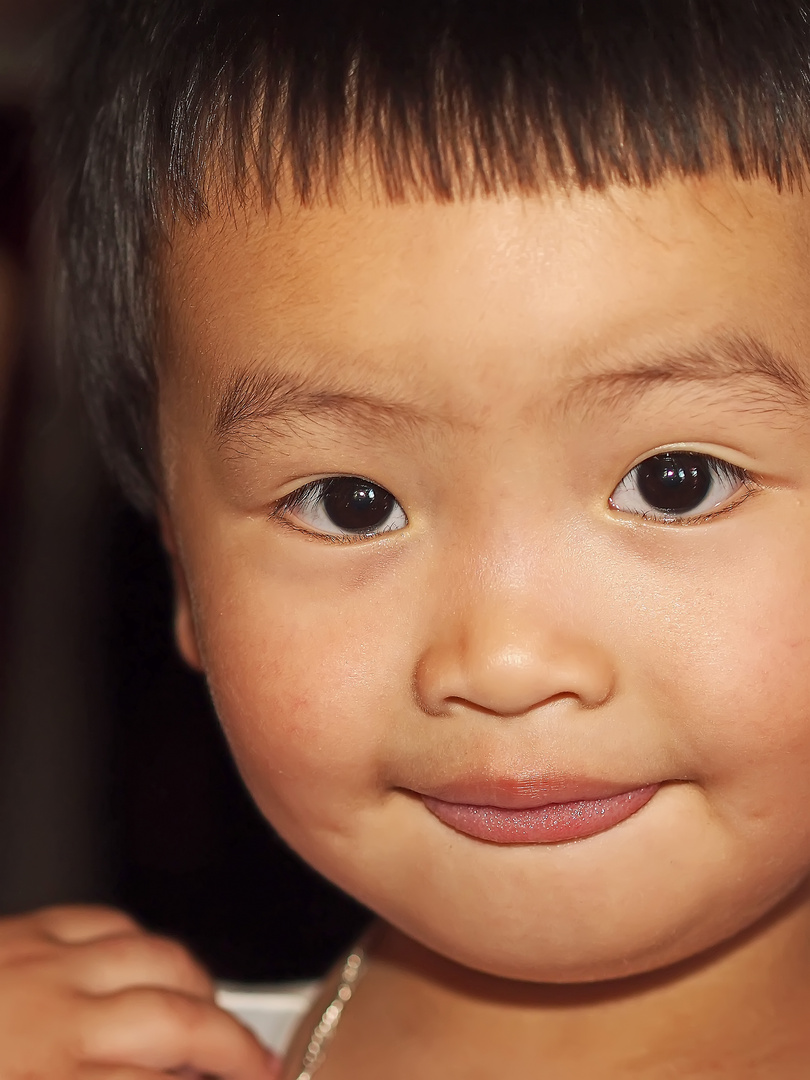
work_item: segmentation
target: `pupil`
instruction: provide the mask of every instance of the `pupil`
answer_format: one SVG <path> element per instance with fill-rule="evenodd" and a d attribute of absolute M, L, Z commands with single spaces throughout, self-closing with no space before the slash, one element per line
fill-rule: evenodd
<path fill-rule="evenodd" d="M 339 477 L 328 481 L 325 487 L 323 498 L 324 509 L 332 523 L 342 530 L 349 532 L 360 533 L 370 532 L 381 526 L 390 516 L 394 503 L 394 498 L 386 489 L 357 478 Z"/>
<path fill-rule="evenodd" d="M 638 466 L 638 481 L 640 494 L 655 509 L 676 514 L 687 513 L 697 508 L 709 492 L 712 482 L 712 474 L 707 460 L 695 454 L 661 454 L 646 460 Z"/>

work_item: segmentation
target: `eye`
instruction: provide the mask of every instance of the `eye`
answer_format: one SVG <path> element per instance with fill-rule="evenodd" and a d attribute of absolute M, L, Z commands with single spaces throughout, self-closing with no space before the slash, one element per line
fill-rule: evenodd
<path fill-rule="evenodd" d="M 700 520 L 720 509 L 729 509 L 728 503 L 740 490 L 750 494 L 753 489 L 751 478 L 746 470 L 717 458 L 694 452 L 665 452 L 650 457 L 636 466 L 623 478 L 610 497 L 610 505 L 621 512 L 635 514 L 650 520 L 666 522 Z"/>
<path fill-rule="evenodd" d="M 385 488 L 371 481 L 356 476 L 338 476 L 315 481 L 305 485 L 277 502 L 272 515 L 313 533 L 340 539 L 364 539 L 405 528 L 408 523 L 406 515 L 393 495 Z"/>

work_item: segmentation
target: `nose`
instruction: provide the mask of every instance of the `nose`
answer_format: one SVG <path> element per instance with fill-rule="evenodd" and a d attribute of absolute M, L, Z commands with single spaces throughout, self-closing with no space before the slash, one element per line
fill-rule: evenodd
<path fill-rule="evenodd" d="M 569 699 L 579 708 L 593 708 L 605 702 L 614 691 L 615 673 L 608 650 L 583 631 L 571 626 L 562 612 L 549 611 L 549 604 L 532 603 L 532 598 L 507 596 L 479 597 L 434 626 L 434 635 L 418 661 L 415 676 L 416 692 L 423 709 L 432 715 L 443 715 L 465 707 L 503 717 L 519 716 L 560 699 Z"/>

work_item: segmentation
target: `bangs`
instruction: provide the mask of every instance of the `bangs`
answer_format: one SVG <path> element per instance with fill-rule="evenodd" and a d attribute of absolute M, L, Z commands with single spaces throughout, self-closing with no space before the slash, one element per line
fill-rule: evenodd
<path fill-rule="evenodd" d="M 170 214 L 180 213 L 193 220 L 206 213 L 213 181 L 240 194 L 257 178 L 264 197 L 272 199 L 283 174 L 302 203 L 337 193 L 344 170 L 362 170 L 385 199 L 431 198 L 443 201 L 509 192 L 535 194 L 554 186 L 602 189 L 614 183 L 650 186 L 669 173 L 693 177 L 723 166 L 742 179 L 764 176 L 778 187 L 801 185 L 810 158 L 806 18 L 798 6 L 787 17 L 779 5 L 592 0 L 580 3 L 353 5 L 291 4 L 281 13 L 271 5 L 211 4 L 194 26 L 199 48 L 186 47 L 189 69 L 171 71 L 183 92 L 162 94 L 153 120 L 159 159 L 151 176 L 165 180 Z M 208 55 L 221 58 L 214 81 Z"/>
<path fill-rule="evenodd" d="M 700 176 L 721 166 L 744 180 L 763 176 L 779 188 L 802 187 L 810 158 L 810 12 L 804 0 L 414 0 L 89 0 L 76 23 L 76 36 L 45 112 L 43 149 L 58 248 L 56 263 L 59 332 L 65 358 L 79 375 L 105 458 L 135 502 L 149 508 L 161 488 L 155 445 L 161 250 L 178 221 L 200 222 L 217 204 L 254 196 L 276 200 L 281 182 L 304 204 L 339 196 L 341 182 L 358 171 L 380 198 L 453 200 L 505 193 L 540 194 L 554 187 L 602 190 L 612 184 L 652 186 L 666 176 Z"/>

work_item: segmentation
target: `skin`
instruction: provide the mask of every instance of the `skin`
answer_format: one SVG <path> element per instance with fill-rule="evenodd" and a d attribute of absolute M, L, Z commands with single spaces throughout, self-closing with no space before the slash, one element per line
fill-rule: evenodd
<path fill-rule="evenodd" d="M 381 204 L 349 184 L 338 203 L 302 209 L 287 195 L 273 211 L 255 209 L 178 230 L 164 271 L 168 310 L 160 392 L 161 453 L 165 476 L 163 522 L 178 584 L 177 635 L 185 659 L 204 670 L 237 762 L 257 803 L 282 836 L 317 869 L 379 913 L 387 927 L 323 1070 L 323 1078 L 534 1075 L 541 1060 L 544 1075 L 799 1077 L 806 1066 L 810 955 L 810 802 L 810 391 L 807 212 L 804 197 L 719 175 L 655 187 L 453 203 Z M 412 792 L 471 775 L 522 779 L 535 790 L 552 790 L 561 777 L 589 777 L 623 790 L 663 782 L 648 806 L 615 828 L 577 842 L 506 846 L 474 840 L 439 822 Z M 627 509 L 618 486 L 638 462 L 673 447 L 712 455 L 748 472 L 692 524 L 655 520 Z M 312 480 L 334 475 L 365 476 L 394 493 L 408 526 L 369 539 L 337 544 L 279 501 Z M 254 401 L 228 433 L 216 432 L 217 410 L 236 371 L 293 378 L 311 395 L 301 410 L 269 415 Z M 722 335 L 761 341 L 790 377 L 731 371 L 749 348 L 716 345 Z M 689 379 L 668 377 L 688 356 L 699 358 Z M 334 399 L 347 391 L 375 398 L 361 408 Z"/>
<path fill-rule="evenodd" d="M 274 1080 L 279 1063 L 270 1059 L 251 1033 L 215 1005 L 214 987 L 209 976 L 179 943 L 148 934 L 123 913 L 102 907 L 71 906 L 50 908 L 0 920 L 0 1075 L 5 1080 L 157 1080 L 170 1074 L 192 1080 L 213 1074 L 226 1080 Z"/>

